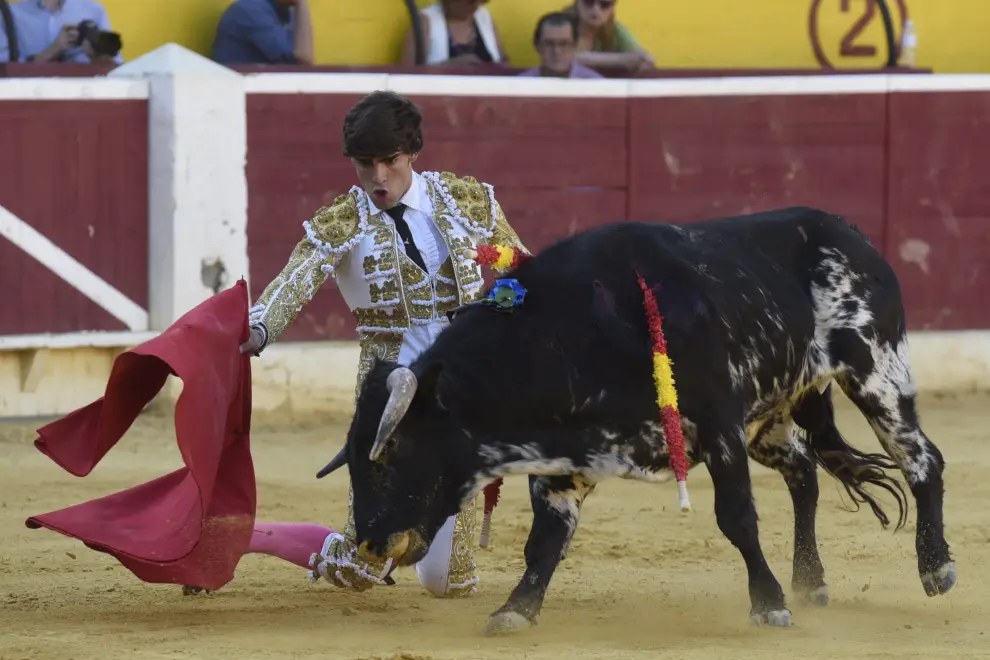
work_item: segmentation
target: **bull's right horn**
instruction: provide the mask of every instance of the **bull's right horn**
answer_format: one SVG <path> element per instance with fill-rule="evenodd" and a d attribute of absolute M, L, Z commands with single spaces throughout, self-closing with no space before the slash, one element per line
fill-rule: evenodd
<path fill-rule="evenodd" d="M 316 475 L 317 479 L 321 479 L 331 473 L 335 471 L 347 463 L 347 458 L 346 454 L 347 450 L 347 445 L 345 444 L 337 455 L 322 469 Z"/>
<path fill-rule="evenodd" d="M 380 456 L 385 444 L 400 422 L 410 406 L 415 395 L 418 383 L 415 375 L 411 370 L 405 367 L 398 367 L 388 376 L 387 387 L 390 395 L 381 419 L 375 441 L 370 452 L 370 460 L 376 460 Z"/>

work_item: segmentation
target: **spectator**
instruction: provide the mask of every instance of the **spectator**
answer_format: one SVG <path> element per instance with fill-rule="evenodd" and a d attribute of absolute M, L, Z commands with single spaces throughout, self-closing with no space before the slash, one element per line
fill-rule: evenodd
<path fill-rule="evenodd" d="M 579 33 L 576 61 L 600 72 L 633 73 L 654 69 L 654 58 L 640 46 L 630 30 L 615 19 L 615 6 L 618 0 L 574 0 L 574 4 L 565 10 L 578 19 Z"/>
<path fill-rule="evenodd" d="M 421 10 L 423 36 L 426 53 L 425 64 L 433 66 L 473 66 L 485 63 L 505 63 L 504 49 L 490 12 L 483 5 L 489 0 L 441 0 Z M 404 40 L 401 64 L 412 67 L 416 64 L 416 49 L 414 33 L 411 27 Z"/>
<path fill-rule="evenodd" d="M 534 46 L 540 56 L 541 62 L 540 66 L 524 71 L 519 75 L 526 76 L 573 78 L 602 78 L 601 74 L 575 61 L 575 53 L 578 37 L 578 22 L 572 15 L 562 12 L 547 13 L 539 19 L 534 32 Z"/>
<path fill-rule="evenodd" d="M 212 60 L 225 65 L 254 64 L 295 64 L 314 65 L 314 47 L 310 9 L 307 0 L 237 0 L 228 7 L 220 18 L 212 48 Z"/>
<path fill-rule="evenodd" d="M 0 62 L 19 61 L 19 44 L 13 17 L 9 4 L 6 0 L 0 0 Z"/>
<path fill-rule="evenodd" d="M 113 33 L 109 19 L 103 6 L 95 0 L 21 0 L 10 5 L 18 42 L 20 61 L 47 62 L 68 62 L 110 64 L 124 62 L 119 53 L 121 43 L 119 35 Z M 0 55 L 9 55 L 8 38 L 4 35 L 0 44 Z"/>

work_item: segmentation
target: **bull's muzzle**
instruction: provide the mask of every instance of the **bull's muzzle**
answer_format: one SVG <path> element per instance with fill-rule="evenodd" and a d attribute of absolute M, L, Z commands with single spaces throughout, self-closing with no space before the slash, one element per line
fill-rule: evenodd
<path fill-rule="evenodd" d="M 392 534 L 388 539 L 387 544 L 383 552 L 373 551 L 368 541 L 361 543 L 357 550 L 358 558 L 366 562 L 380 562 L 390 558 L 399 565 L 409 565 L 418 562 L 426 554 L 422 550 L 422 544 L 418 535 L 413 532 L 407 531 Z"/>

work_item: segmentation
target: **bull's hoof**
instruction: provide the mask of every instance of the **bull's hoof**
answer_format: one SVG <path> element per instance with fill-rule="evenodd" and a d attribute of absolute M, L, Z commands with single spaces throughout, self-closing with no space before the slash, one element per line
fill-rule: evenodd
<path fill-rule="evenodd" d="M 535 622 L 531 621 L 521 614 L 511 610 L 506 610 L 497 612 L 490 617 L 485 630 L 486 634 L 491 635 L 509 633 L 527 629 L 535 625 Z"/>
<path fill-rule="evenodd" d="M 949 561 L 934 572 L 921 575 L 921 580 L 926 593 L 930 597 L 946 593 L 952 589 L 956 582 L 957 578 L 957 574 L 954 561 Z"/>
<path fill-rule="evenodd" d="M 755 612 L 751 614 L 750 619 L 751 624 L 757 626 L 768 625 L 772 627 L 790 627 L 792 624 L 792 616 L 790 611 L 786 609 L 780 610 L 772 610 L 760 613 Z"/>
<path fill-rule="evenodd" d="M 827 585 L 822 585 L 815 588 L 801 590 L 800 595 L 803 601 L 807 604 L 817 607 L 824 607 L 828 605 L 830 601 L 829 591 Z"/>

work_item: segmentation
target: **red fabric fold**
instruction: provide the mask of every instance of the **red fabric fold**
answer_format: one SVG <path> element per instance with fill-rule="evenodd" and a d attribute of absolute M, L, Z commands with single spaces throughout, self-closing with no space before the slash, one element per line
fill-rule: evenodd
<path fill-rule="evenodd" d="M 133 488 L 66 508 L 28 518 L 25 524 L 32 529 L 43 527 L 83 541 L 90 548 L 111 554 L 145 583 L 174 583 L 216 590 L 229 582 L 251 539 L 256 510 L 256 482 L 250 449 L 251 385 L 250 357 L 239 355 L 238 345 L 249 337 L 247 285 L 242 279 L 233 287 L 215 295 L 181 317 L 162 334 L 120 355 L 115 362 L 103 397 L 38 430 L 36 448 L 69 473 L 84 478 L 119 441 L 148 402 L 160 391 L 171 373 L 184 382 L 174 413 L 176 439 L 185 467 Z"/>

